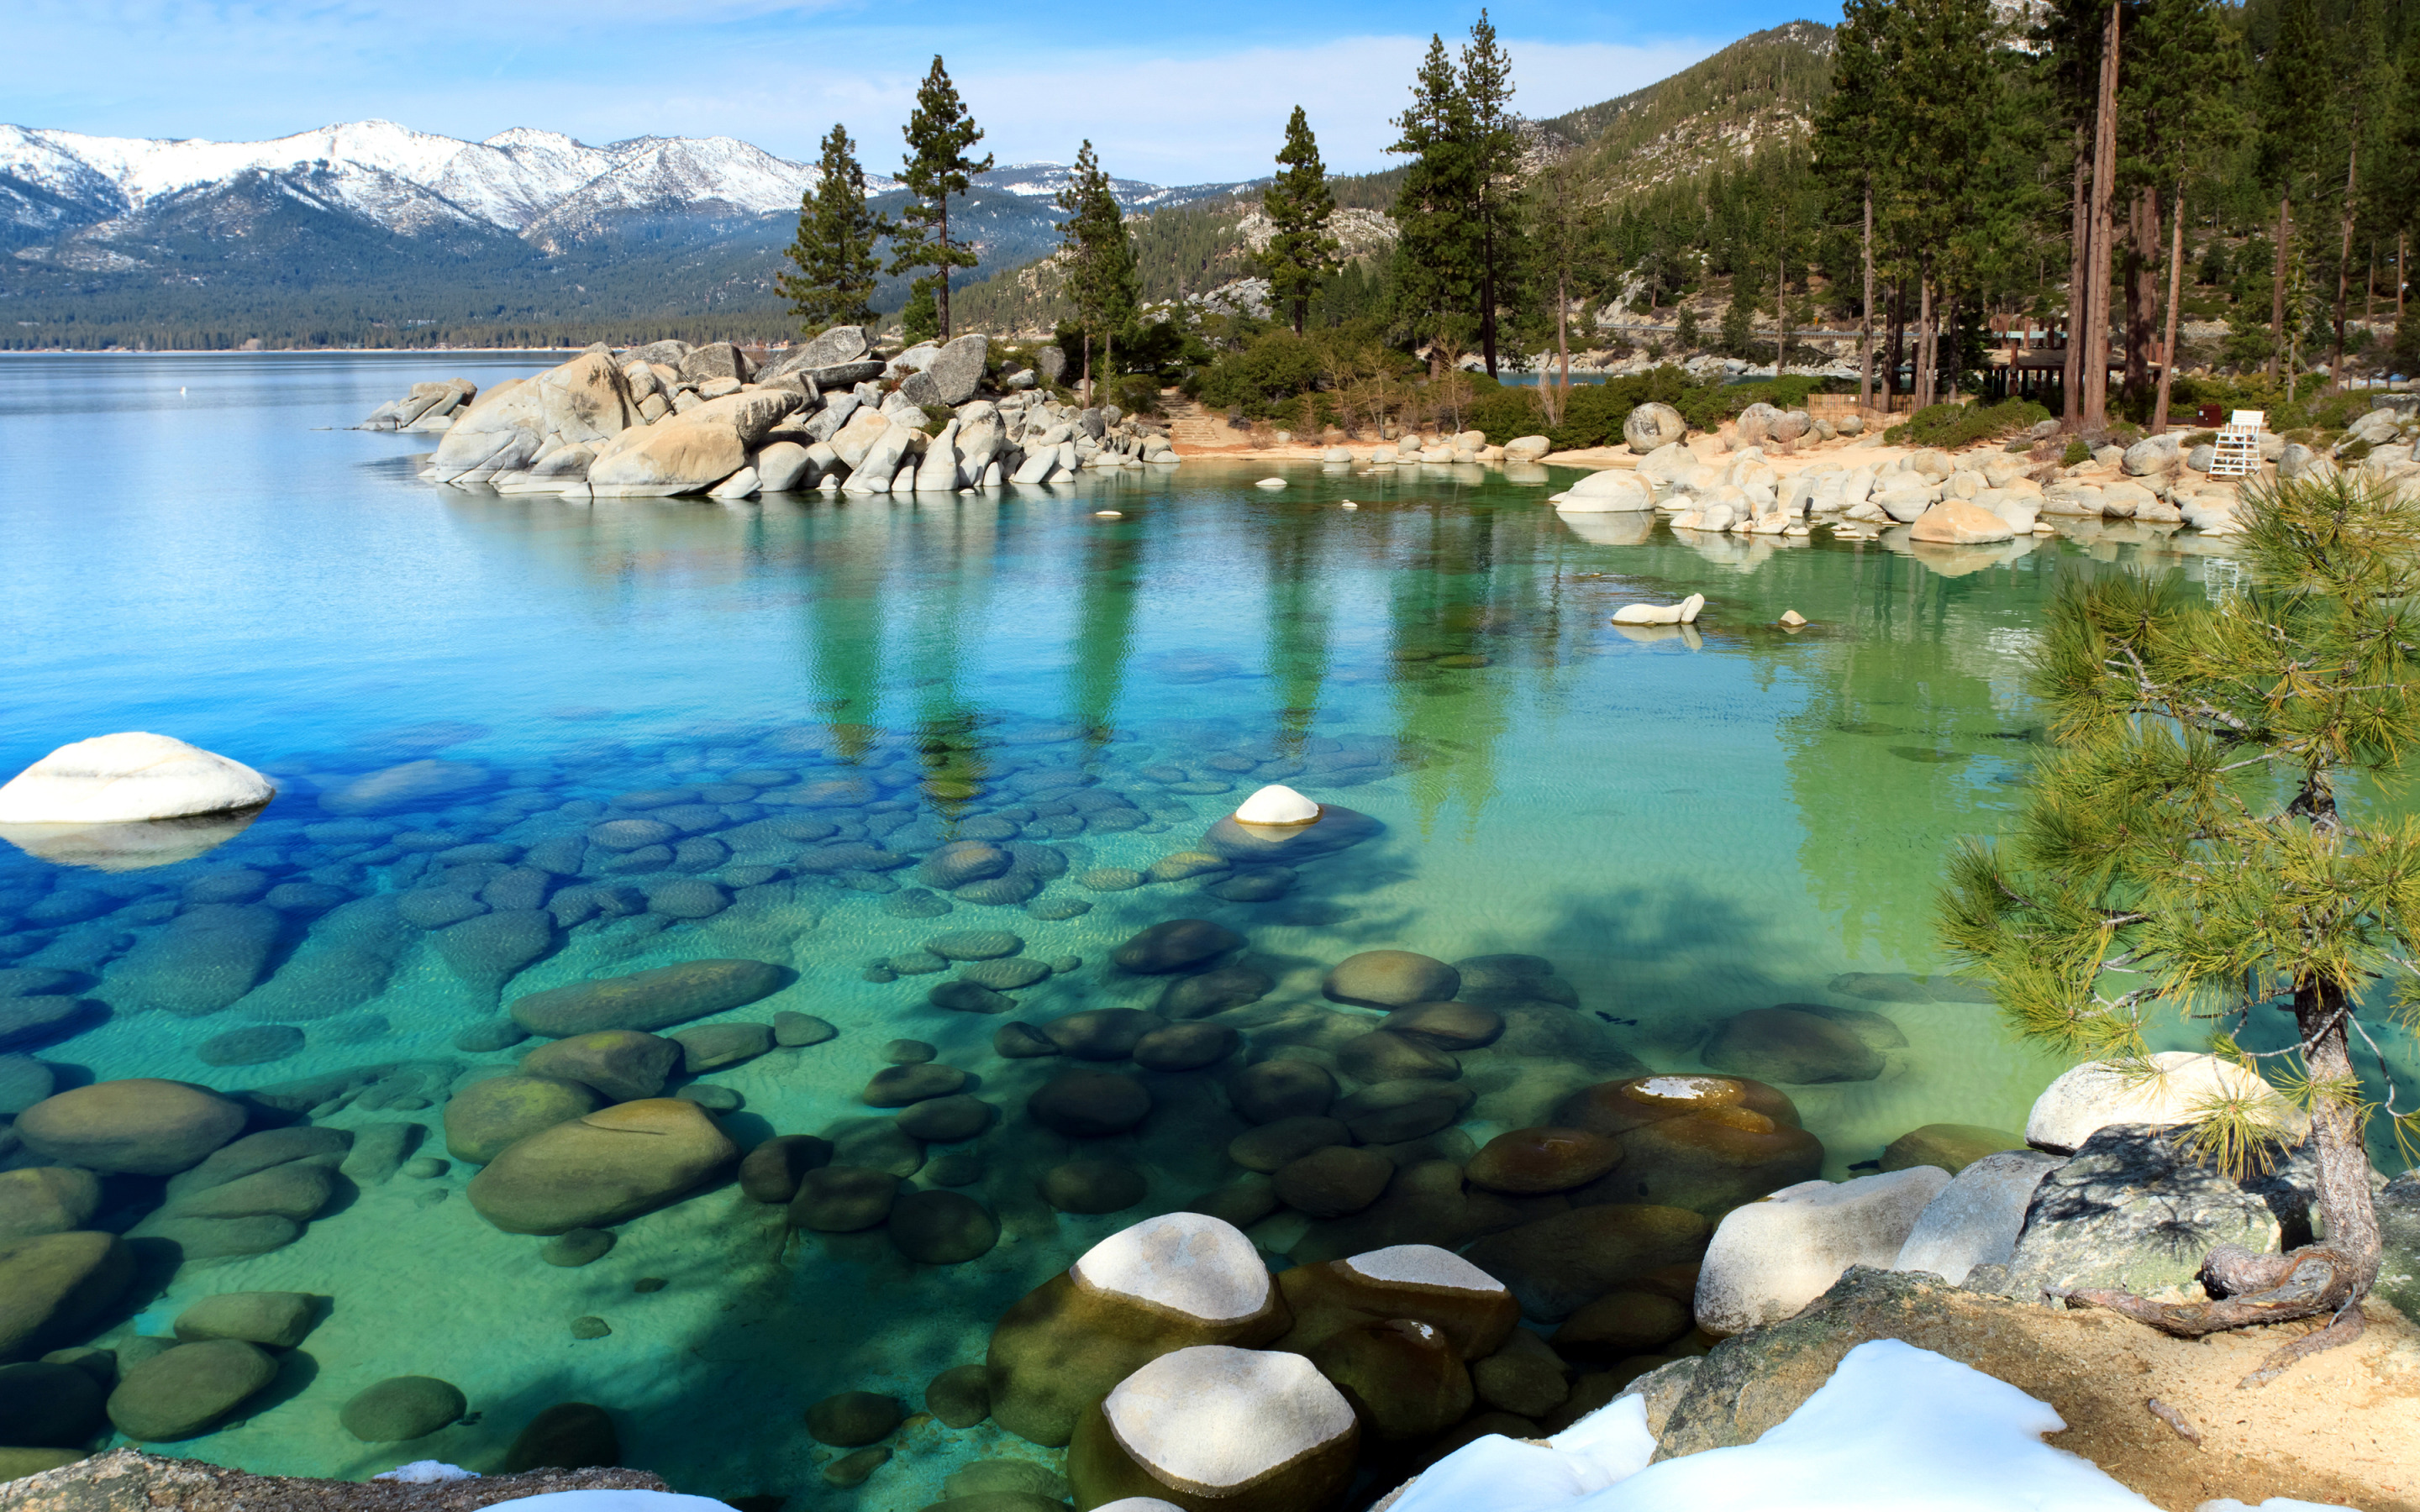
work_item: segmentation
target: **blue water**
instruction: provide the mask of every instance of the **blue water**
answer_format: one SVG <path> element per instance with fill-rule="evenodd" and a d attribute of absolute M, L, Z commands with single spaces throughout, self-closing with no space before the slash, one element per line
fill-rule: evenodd
<path fill-rule="evenodd" d="M 463 375 L 484 385 L 545 365 L 527 356 L 413 355 L 13 359 L 1 363 L 0 773 L 110 730 L 171 733 L 271 773 L 282 794 L 255 825 L 201 857 L 107 873 L 0 853 L 0 964 L 82 972 L 102 1002 L 194 884 L 245 871 L 375 900 L 430 884 L 433 848 L 578 835 L 635 789 L 706 789 L 731 854 L 632 885 L 703 876 L 726 904 L 704 918 L 651 911 L 568 927 L 500 990 L 470 980 L 417 932 L 367 996 L 300 1007 L 277 978 L 331 927 L 291 917 L 251 993 L 194 1018 L 132 1005 L 36 1051 L 62 1083 L 151 1074 L 234 1091 L 370 1065 L 438 1061 L 460 1085 L 519 1054 L 458 1050 L 456 1037 L 533 990 L 708 955 L 774 961 L 797 984 L 721 1019 L 814 1012 L 841 1037 L 708 1075 L 746 1103 L 726 1123 L 741 1141 L 872 1115 L 857 1095 L 894 1037 L 926 1040 L 1005 1110 L 967 1188 L 1003 1220 L 1001 1243 L 970 1265 L 912 1267 L 876 1232 L 799 1240 L 728 1185 L 625 1225 L 605 1260 L 557 1269 L 471 1211 L 462 1163 L 343 1196 L 282 1249 L 151 1275 L 102 1337 L 159 1333 L 194 1297 L 233 1289 L 302 1289 L 335 1299 L 273 1400 L 174 1451 L 276 1472 L 358 1475 L 417 1457 L 489 1466 L 537 1408 L 573 1398 L 613 1409 L 628 1459 L 690 1489 L 871 1509 L 923 1504 L 951 1467 L 985 1453 L 1050 1458 L 995 1428 L 904 1427 L 893 1462 L 854 1492 L 826 1487 L 798 1412 L 831 1391 L 888 1390 L 914 1406 L 934 1371 L 979 1358 L 993 1317 L 1101 1236 L 1226 1180 L 1221 1114 L 1102 1141 L 1149 1176 L 1148 1199 L 1111 1215 L 1056 1213 L 1034 1195 L 1037 1173 L 1071 1151 L 1016 1114 L 1045 1063 L 994 1055 L 999 1019 L 928 1007 L 929 978 L 881 967 L 945 929 L 1014 930 L 1031 959 L 1082 962 L 1017 995 L 1016 1019 L 1155 1001 L 1160 983 L 1114 972 L 1109 953 L 1145 924 L 1194 916 L 1234 929 L 1277 989 L 1237 1017 L 1255 1047 L 1327 1044 L 1338 1021 L 1318 992 L 1326 967 L 1362 949 L 1542 956 L 1574 990 L 1590 1053 L 1680 1071 L 1730 1013 L 1790 1001 L 1884 1010 L 1910 1041 L 1873 1080 L 1790 1088 L 1836 1179 L 1931 1121 L 2013 1128 L 2058 1064 L 2005 1036 L 1989 1007 L 1939 988 L 1929 909 L 1947 848 L 2008 818 L 2039 730 L 2022 684 L 2041 606 L 2060 573 L 2144 564 L 2223 581 L 2225 558 L 2138 530 L 1918 556 L 1898 543 L 1681 541 L 1658 524 L 1559 518 L 1541 501 L 1566 474 L 1217 463 L 980 498 L 575 501 L 427 487 L 412 476 L 428 439 L 342 429 L 414 381 Z M 762 834 L 814 782 L 867 779 L 840 821 L 919 852 L 988 816 L 1064 864 L 1031 899 L 911 918 L 912 872 L 825 873 Z M 1187 851 L 1253 786 L 1279 778 L 1384 825 L 1265 902 L 1227 899 L 1205 878 L 1103 891 L 1078 879 Z M 335 1422 L 352 1393 L 394 1374 L 440 1374 L 465 1390 L 478 1417 L 406 1446 L 363 1445 Z M 381 842 L 332 839 L 320 795 L 397 764 L 435 759 L 477 769 L 476 789 L 378 814 Z M 1536 1057 L 1473 1063 L 1475 1141 L 1587 1073 Z M 272 1063 L 210 1065 L 199 1049 L 225 1031 L 285 1023 L 302 1043 Z M 1695 632 L 1614 630 L 1613 608 L 1699 592 L 1710 605 Z M 331 1128 L 416 1119 L 442 1157 L 434 1101 L 314 1115 Z M 1117 821 L 1039 813 L 1032 793 L 1125 794 Z M 1252 1230 L 1274 1257 L 1303 1240 L 1305 1223 L 1281 1212 Z M 158 1196 L 114 1190 L 121 1226 Z M 580 1316 L 605 1317 L 609 1337 L 573 1339 Z"/>

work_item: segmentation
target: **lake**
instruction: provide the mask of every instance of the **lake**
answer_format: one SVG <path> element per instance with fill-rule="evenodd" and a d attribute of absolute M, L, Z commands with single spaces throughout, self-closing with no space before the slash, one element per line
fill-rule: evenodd
<path fill-rule="evenodd" d="M 973 497 L 574 501 L 425 486 L 412 473 L 430 439 L 344 430 L 415 380 L 529 374 L 530 355 L 12 358 L 0 363 L 8 543 L 0 572 L 0 772 L 101 732 L 154 730 L 259 767 L 282 793 L 251 826 L 188 860 L 116 872 L 0 854 L 0 968 L 50 973 L 93 1004 L 61 1034 L 23 1045 L 61 1086 L 143 1075 L 263 1093 L 256 1117 L 417 1143 L 409 1165 L 355 1162 L 289 1242 L 252 1254 L 227 1216 L 162 1220 L 182 1197 L 152 1177 L 111 1177 L 95 1224 L 155 1237 L 132 1301 L 85 1333 L 137 1355 L 199 1296 L 271 1289 L 334 1299 L 267 1393 L 174 1452 L 274 1473 L 358 1475 L 420 1458 L 490 1469 L 540 1408 L 582 1400 L 609 1410 L 627 1460 L 695 1492 L 886 1509 L 939 1501 L 948 1473 L 985 1455 L 1056 1460 L 998 1427 L 911 1419 L 861 1489 L 828 1487 L 799 1413 L 833 1392 L 878 1391 L 919 1410 L 935 1373 L 980 1360 L 994 1318 L 1103 1236 L 1236 1180 L 1224 1085 L 1241 1060 L 1293 1057 L 1352 1072 L 1375 1014 L 1322 997 L 1324 973 L 1357 951 L 1398 949 L 1453 964 L 1514 1009 L 1504 1042 L 1406 1075 L 1450 1075 L 1476 1101 L 1393 1158 L 1434 1161 L 1543 1117 L 1567 1090 L 1640 1069 L 1687 1072 L 1733 1014 L 1812 1003 L 1858 1026 L 1864 1076 L 1785 1086 L 1837 1180 L 1930 1122 L 2014 1130 L 2060 1063 L 2009 1039 L 1978 992 L 1945 977 L 1930 911 L 1946 851 L 2009 818 L 2041 733 L 2024 683 L 2043 605 L 2062 573 L 2145 565 L 2223 585 L 2226 558 L 2133 526 L 1919 556 L 1902 544 L 1681 537 L 1642 517 L 1559 517 L 1542 500 L 1573 473 L 1215 463 Z M 780 990 L 687 1027 L 812 1014 L 838 1035 L 675 1075 L 737 1141 L 824 1134 L 923 1190 L 960 1192 L 998 1221 L 998 1244 L 965 1263 L 912 1264 L 882 1232 L 799 1233 L 729 1183 L 615 1227 L 611 1252 L 582 1265 L 481 1219 L 440 1119 L 447 1099 L 528 1051 L 500 1012 L 533 992 L 713 957 L 782 967 Z M 1078 1139 L 1025 1111 L 1069 1060 L 1004 1029 L 1097 1010 L 1156 1010 L 1172 977 L 1120 969 L 1111 953 L 1151 924 L 1200 918 L 1241 938 L 1222 961 L 1267 985 L 1215 1017 L 1242 1046 L 1206 1069 L 1138 1072 L 1154 1112 L 1131 1133 Z M 974 1137 L 908 1139 L 863 1096 L 878 1072 L 930 1054 L 995 1110 Z M 367 1385 L 407 1374 L 452 1381 L 472 1416 L 410 1443 L 363 1443 L 338 1414 Z M 1212 826 L 1270 780 L 1344 811 L 1275 849 Z M 1279 1265 L 1361 1232 L 1281 1209 L 1249 1230 Z M 1612 628 L 1615 608 L 1699 592 L 1709 606 L 1694 630 Z M 1108 1212 L 1061 1211 L 1070 1186 L 1141 1195 Z M 987 1012 L 934 1006 L 936 986 L 969 978 Z"/>

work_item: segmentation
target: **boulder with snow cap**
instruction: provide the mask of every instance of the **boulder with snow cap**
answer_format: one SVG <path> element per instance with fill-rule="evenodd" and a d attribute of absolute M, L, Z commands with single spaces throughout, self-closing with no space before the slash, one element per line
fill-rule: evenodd
<path fill-rule="evenodd" d="M 1322 1512 L 1341 1502 L 1352 1476 L 1360 1432 L 1352 1408 L 1340 1392 L 1301 1355 L 1201 1345 L 1163 1355 L 1133 1372 L 1085 1414 L 1068 1456 L 1068 1475 L 1079 1504 L 1094 1506 L 1125 1497 L 1152 1497 L 1193 1512 Z"/>
<path fill-rule="evenodd" d="M 1484 1358 L 1502 1345 L 1519 1319 L 1521 1310 L 1509 1288 L 1486 1271 L 1450 1251 L 1429 1244 L 1400 1244 L 1321 1264 L 1294 1267 L 1280 1274 L 1277 1285 L 1292 1316 L 1292 1326 L 1276 1347 L 1308 1353 L 1349 1328 L 1389 1319 L 1410 1319 L 1438 1328 L 1465 1361 Z"/>
<path fill-rule="evenodd" d="M 1229 1223 L 1202 1214 L 1178 1211 L 1135 1225 L 1094 1245 L 1069 1271 L 1043 1284 L 1006 1310 L 992 1333 L 986 1363 L 994 1419 L 1002 1427 L 1039 1444 L 1065 1445 L 1081 1417 L 1136 1369 L 1169 1352 L 1206 1344 L 1257 1347 L 1286 1332 L 1291 1315 L 1251 1242 Z"/>

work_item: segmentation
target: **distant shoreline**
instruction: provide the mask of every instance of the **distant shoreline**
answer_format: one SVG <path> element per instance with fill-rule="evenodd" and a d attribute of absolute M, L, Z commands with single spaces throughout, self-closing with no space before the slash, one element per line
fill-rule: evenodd
<path fill-rule="evenodd" d="M 577 347 L 451 347 L 425 348 L 338 348 L 333 347 L 254 349 L 226 348 L 159 350 L 52 348 L 33 350 L 0 349 L 0 358 L 32 358 L 59 356 L 152 357 L 228 357 L 374 355 L 412 356 L 458 355 L 547 355 L 585 350 Z"/>

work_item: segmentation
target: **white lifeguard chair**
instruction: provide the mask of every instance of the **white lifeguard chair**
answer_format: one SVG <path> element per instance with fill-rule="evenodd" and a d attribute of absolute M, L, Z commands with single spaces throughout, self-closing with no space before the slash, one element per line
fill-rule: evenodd
<path fill-rule="evenodd" d="M 2210 471 L 2210 476 L 2249 477 L 2257 474 L 2262 463 L 2259 448 L 2259 437 L 2265 423 L 2265 411 L 2239 409 L 2231 412 L 2230 420 L 2217 430 L 2213 447 L 2213 458 Z"/>

